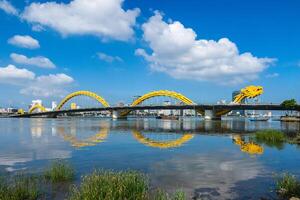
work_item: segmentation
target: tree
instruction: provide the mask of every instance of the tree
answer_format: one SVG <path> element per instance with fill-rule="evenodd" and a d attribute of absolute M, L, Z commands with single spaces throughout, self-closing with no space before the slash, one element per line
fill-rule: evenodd
<path fill-rule="evenodd" d="M 286 108 L 291 108 L 289 109 L 294 108 L 297 106 L 297 103 L 295 99 L 289 99 L 291 100 L 286 100 L 281 103 L 281 107 L 282 106 Z"/>
<path fill-rule="evenodd" d="M 289 99 L 291 100 L 286 100 L 281 103 L 281 107 L 282 106 L 287 109 L 292 109 L 296 107 L 297 105 L 297 103 L 295 99 Z M 290 115 L 294 112 L 290 111 Z"/>

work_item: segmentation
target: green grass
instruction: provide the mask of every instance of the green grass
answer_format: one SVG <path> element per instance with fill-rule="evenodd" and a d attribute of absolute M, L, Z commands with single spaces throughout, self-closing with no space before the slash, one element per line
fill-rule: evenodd
<path fill-rule="evenodd" d="M 75 186 L 72 187 L 69 199 L 72 200 L 95 200 L 93 199 L 102 200 L 148 200 L 152 199 L 157 200 L 186 200 L 185 193 L 181 191 L 176 191 L 174 195 L 170 195 L 160 190 L 154 193 L 151 198 L 149 184 L 149 180 L 147 176 L 138 172 L 132 171 L 124 171 L 118 172 L 110 171 L 96 170 L 91 174 L 83 177 L 82 180 L 81 185 L 77 187 Z"/>
<path fill-rule="evenodd" d="M 50 168 L 45 171 L 44 175 L 46 180 L 47 180 L 53 183 L 68 182 L 70 182 L 74 180 L 75 176 L 75 172 L 72 166 L 69 164 L 65 162 L 61 161 L 56 161 L 51 164 Z"/>
<path fill-rule="evenodd" d="M 162 190 L 158 190 L 154 195 L 153 199 L 156 200 L 185 200 L 186 198 L 186 196 L 184 192 L 180 190 L 178 190 L 172 195 L 170 195 Z M 151 197 L 150 199 L 152 199 Z"/>
<path fill-rule="evenodd" d="M 148 178 L 144 175 L 137 172 L 128 171 L 126 172 L 116 172 L 110 171 L 96 170 L 91 174 L 83 177 L 80 187 L 73 187 L 72 192 L 71 190 L 70 200 L 92 200 L 96 199 L 103 200 L 142 200 L 147 199 L 147 196 L 149 187 L 148 182 Z"/>
<path fill-rule="evenodd" d="M 280 198 L 285 199 L 290 199 L 291 197 L 295 197 L 300 198 L 300 183 L 296 178 L 296 177 L 290 174 L 286 173 L 277 179 L 276 184 L 276 192 Z"/>
<path fill-rule="evenodd" d="M 268 129 L 269 130 L 265 130 L 257 131 L 254 136 L 254 140 L 258 143 L 262 143 L 267 145 L 268 146 L 272 147 L 276 147 L 280 149 L 282 149 L 286 140 L 285 134 L 280 131 Z"/>
<path fill-rule="evenodd" d="M 23 175 L 17 175 L 11 179 L 7 178 L 6 179 L 2 178 L 0 180 L 0 199 L 3 200 L 37 200 L 41 194 L 38 188 L 38 181 L 36 177 L 31 177 Z"/>

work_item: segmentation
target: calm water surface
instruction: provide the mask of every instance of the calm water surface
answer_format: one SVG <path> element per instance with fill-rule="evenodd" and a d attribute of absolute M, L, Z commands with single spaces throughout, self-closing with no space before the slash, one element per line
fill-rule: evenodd
<path fill-rule="evenodd" d="M 299 123 L 281 123 L 277 121 L 269 122 L 252 122 L 245 120 L 224 120 L 220 122 L 210 122 L 197 119 L 186 119 L 179 121 L 168 121 L 152 119 L 133 119 L 114 121 L 109 119 L 87 118 L 62 118 L 58 119 L 0 119 L 0 172 L 4 173 L 24 170 L 32 172 L 41 171 L 54 159 L 64 159 L 72 163 L 78 173 L 77 177 L 90 172 L 94 169 L 99 168 L 120 170 L 133 169 L 149 174 L 153 187 L 161 187 L 169 191 L 180 188 L 186 191 L 190 197 L 213 199 L 256 199 L 260 197 L 270 197 L 274 194 L 270 191 L 274 185 L 273 177 L 275 173 L 290 172 L 300 177 L 300 146 L 286 144 L 281 147 L 271 147 L 260 145 L 262 152 L 253 154 L 241 150 L 241 146 L 234 142 L 233 138 L 243 138 L 246 143 L 253 132 L 257 130 L 269 128 L 281 130 L 290 134 L 298 132 L 300 127 Z"/>

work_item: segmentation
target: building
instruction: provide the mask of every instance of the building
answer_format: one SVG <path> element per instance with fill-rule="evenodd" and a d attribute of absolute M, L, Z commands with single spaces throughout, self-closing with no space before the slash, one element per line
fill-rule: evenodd
<path fill-rule="evenodd" d="M 54 110 L 55 110 L 57 106 L 57 102 L 56 101 L 52 101 L 51 105 L 51 109 Z"/>
<path fill-rule="evenodd" d="M 243 110 L 235 110 L 230 112 L 232 113 L 230 114 L 234 115 L 238 115 L 245 116 L 245 111 Z M 240 94 L 240 91 L 233 91 L 232 94 L 232 102 L 234 102 L 236 96 Z M 244 104 L 246 102 L 244 98 L 241 102 L 241 104 Z"/>
<path fill-rule="evenodd" d="M 36 100 L 32 100 L 32 102 L 30 106 L 31 107 L 37 105 L 43 105 L 42 102 L 42 100 L 38 99 Z"/>

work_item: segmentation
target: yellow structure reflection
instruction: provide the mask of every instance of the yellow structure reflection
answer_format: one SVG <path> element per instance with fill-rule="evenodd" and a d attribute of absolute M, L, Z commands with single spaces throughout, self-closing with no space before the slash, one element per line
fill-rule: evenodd
<path fill-rule="evenodd" d="M 181 137 L 179 139 L 168 141 L 155 141 L 151 139 L 147 138 L 140 132 L 136 130 L 135 129 L 132 133 L 135 139 L 139 142 L 146 145 L 151 147 L 164 149 L 171 148 L 179 147 L 193 138 L 195 136 L 192 134 L 188 134 L 190 133 L 185 134 Z"/>
<path fill-rule="evenodd" d="M 241 151 L 249 154 L 252 155 L 259 154 L 257 155 L 263 154 L 264 150 L 263 147 L 250 141 L 251 142 L 246 142 L 240 137 L 242 136 L 236 135 L 238 136 L 234 136 L 233 139 L 234 143 L 238 145 L 239 146 Z"/>
<path fill-rule="evenodd" d="M 78 139 L 75 135 L 71 135 L 66 133 L 64 128 L 60 127 L 59 129 L 58 127 L 58 134 L 62 136 L 64 140 L 70 142 L 71 146 L 78 148 L 90 146 L 94 146 L 98 144 L 99 143 L 104 142 L 105 140 L 108 136 L 109 129 L 105 127 L 101 129 L 98 133 L 92 136 L 85 139 Z"/>

